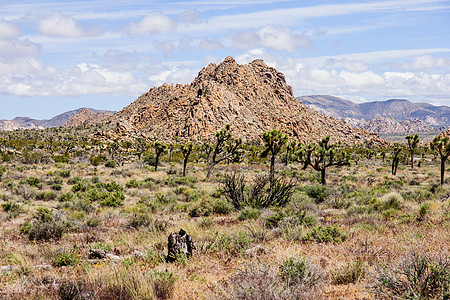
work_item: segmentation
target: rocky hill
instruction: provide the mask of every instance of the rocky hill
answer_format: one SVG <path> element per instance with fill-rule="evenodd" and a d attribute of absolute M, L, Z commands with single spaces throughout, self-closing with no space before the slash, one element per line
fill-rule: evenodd
<path fill-rule="evenodd" d="M 103 121 L 109 117 L 113 115 L 113 112 L 105 111 L 99 111 L 97 112 L 94 110 L 86 108 L 82 108 L 80 112 L 73 116 L 65 122 L 62 126 L 63 127 L 76 127 L 84 125 L 94 124 L 99 123 Z"/>
<path fill-rule="evenodd" d="M 425 103 L 414 103 L 407 100 L 397 99 L 393 99 L 385 101 L 380 101 L 361 103 L 356 103 L 336 97 L 324 95 L 301 96 L 296 98 L 303 103 L 327 115 L 341 119 L 345 119 L 347 123 L 367 129 L 364 125 L 367 122 L 377 118 L 387 118 L 392 119 L 400 123 L 407 121 L 412 122 L 413 126 L 418 126 L 425 129 L 425 125 L 437 127 L 446 127 L 450 126 L 450 107 L 446 106 L 436 106 Z M 395 130 L 403 130 L 404 126 L 397 126 Z M 384 128 L 380 127 L 386 133 L 389 129 L 389 127 Z M 392 133 L 402 133 L 404 132 L 394 131 Z M 418 124 L 419 120 L 423 125 Z"/>
<path fill-rule="evenodd" d="M 229 123 L 234 134 L 248 141 L 259 140 L 263 132 L 275 128 L 280 129 L 292 137 L 304 142 L 316 141 L 329 134 L 335 140 L 341 140 L 350 144 L 372 141 L 376 143 L 385 143 L 377 135 L 364 130 L 352 128 L 342 122 L 311 109 L 294 98 L 292 88 L 286 83 L 284 75 L 273 68 L 268 66 L 261 60 L 255 60 L 246 65 L 239 65 L 232 57 L 228 57 L 218 65 L 212 63 L 201 70 L 196 78 L 190 84 L 164 85 L 150 89 L 127 107 L 115 114 L 110 124 L 115 127 L 115 134 L 125 136 L 143 136 L 156 140 L 166 141 L 181 140 L 194 141 L 213 137 L 215 133 Z M 98 134 L 112 135 L 110 129 Z"/>
<path fill-rule="evenodd" d="M 431 132 L 435 131 L 438 132 L 438 129 L 432 127 L 426 124 L 422 120 L 415 119 L 404 121 L 399 122 L 392 118 L 377 116 L 375 118 L 369 121 L 365 121 L 364 119 L 359 120 L 352 118 L 344 118 L 343 121 L 348 125 L 364 129 L 368 131 L 379 133 L 387 134 L 394 133 L 412 133 Z"/>
<path fill-rule="evenodd" d="M 12 120 L 0 120 L 0 130 L 7 131 L 11 131 L 19 129 L 41 129 L 54 127 L 58 127 L 63 125 L 71 118 L 78 114 L 84 110 L 88 110 L 95 114 L 112 114 L 115 112 L 103 110 L 97 110 L 90 108 L 81 108 L 75 110 L 69 111 L 56 116 L 50 119 L 39 120 L 26 117 L 17 117 Z"/>

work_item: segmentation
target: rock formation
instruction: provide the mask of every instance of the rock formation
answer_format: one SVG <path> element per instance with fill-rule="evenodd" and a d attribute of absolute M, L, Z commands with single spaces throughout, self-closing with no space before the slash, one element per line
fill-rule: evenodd
<path fill-rule="evenodd" d="M 373 120 L 367 121 L 363 119 L 359 120 L 351 118 L 344 118 L 343 121 L 350 126 L 361 128 L 371 132 L 387 134 L 400 133 L 410 133 L 431 132 L 436 131 L 436 129 L 426 124 L 422 121 L 417 119 L 412 119 L 407 121 L 403 121 L 399 122 L 392 118 L 384 117 L 380 116 L 376 116 Z"/>
<path fill-rule="evenodd" d="M 94 124 L 99 123 L 109 117 L 113 115 L 111 112 L 94 112 L 87 108 L 83 108 L 80 112 L 73 116 L 65 122 L 62 126 L 63 127 L 76 127 L 84 125 Z"/>
<path fill-rule="evenodd" d="M 341 140 L 350 144 L 369 142 L 384 143 L 377 135 L 360 129 L 356 129 L 307 107 L 294 98 L 292 88 L 286 83 L 284 75 L 258 59 L 246 65 L 240 65 L 231 57 L 227 57 L 223 62 L 217 65 L 213 63 L 202 69 L 191 84 L 164 85 L 153 88 L 121 111 L 115 114 L 110 124 L 117 124 L 124 122 L 131 125 L 128 129 L 128 135 L 143 136 L 165 142 L 179 140 L 192 142 L 214 137 L 215 133 L 229 123 L 234 135 L 248 141 L 260 140 L 263 132 L 274 128 L 279 129 L 293 138 L 305 143 L 319 140 L 329 134 L 333 140 Z"/>

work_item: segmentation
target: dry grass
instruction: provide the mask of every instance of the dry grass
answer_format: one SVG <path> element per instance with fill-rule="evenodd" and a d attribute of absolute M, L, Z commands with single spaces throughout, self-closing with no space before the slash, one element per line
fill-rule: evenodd
<path fill-rule="evenodd" d="M 16 217 L 0 208 L 0 267 L 1 299 L 142 299 L 166 298 L 179 299 L 258 299 L 264 296 L 275 299 L 294 299 L 302 296 L 306 299 L 373 299 L 374 295 L 369 288 L 374 283 L 372 275 L 381 265 L 396 265 L 415 245 L 419 245 L 432 256 L 448 246 L 450 223 L 449 186 L 437 187 L 431 185 L 438 181 L 439 169 L 435 163 L 425 163 L 412 173 L 407 167 L 399 169 L 398 176 L 390 176 L 388 162 L 360 161 L 358 165 L 329 170 L 328 174 L 330 194 L 323 202 L 315 203 L 301 188 L 294 193 L 292 203 L 281 209 L 284 221 L 270 229 L 266 227 L 266 218 L 280 212 L 275 209 L 264 209 L 257 219 L 238 220 L 239 210 L 220 215 L 208 210 L 220 195 L 213 195 L 219 187 L 219 181 L 224 171 L 246 172 L 247 181 L 266 171 L 267 166 L 250 165 L 218 166 L 212 180 L 205 182 L 205 166 L 201 164 L 189 164 L 188 176 L 197 181 L 191 186 L 181 180 L 176 184 L 177 175 L 166 173 L 171 168 L 166 162 L 157 173 L 150 168 L 134 163 L 112 169 L 82 164 L 37 165 L 25 166 L 4 164 L 7 169 L 0 184 L 0 204 L 8 202 L 18 203 L 23 209 Z M 65 207 L 58 200 L 62 194 L 71 192 L 73 186 L 67 180 L 77 176 L 90 182 L 110 183 L 114 181 L 123 188 L 125 198 L 123 206 L 107 207 L 99 205 L 100 201 L 92 201 L 93 210 L 85 211 Z M 46 207 L 63 216 L 71 224 L 61 240 L 32 241 L 19 230 L 25 222 L 33 220 L 33 214 L 39 207 Z M 324 273 L 322 280 L 313 286 L 300 285 L 286 289 L 278 268 L 287 257 L 305 257 Z M 168 265 L 164 261 L 168 234 L 182 228 L 191 235 L 197 247 L 193 256 Z M 335 226 L 349 237 L 343 241 L 322 243 L 301 239 L 311 228 L 318 225 Z M 287 177 L 295 172 L 300 186 L 316 184 L 317 174 L 313 171 L 302 171 L 299 166 L 292 165 L 285 169 L 281 165 L 276 168 Z M 52 191 L 51 186 L 61 170 L 70 170 L 70 178 L 62 178 L 61 189 L 54 200 L 36 200 L 31 194 L 43 191 Z M 118 261 L 109 260 L 93 261 L 88 258 L 89 249 L 100 249 L 120 257 Z M 62 253 L 74 253 L 77 261 L 71 265 L 57 267 L 53 262 Z M 133 216 L 143 212 L 149 215 L 149 221 L 141 226 L 129 226 Z M 28 177 L 40 178 L 41 188 L 18 183 Z M 203 216 L 191 218 L 188 214 L 195 206 L 203 206 Z M 430 205 L 423 219 L 418 218 L 420 206 L 425 202 Z M 265 250 L 250 255 L 245 251 L 259 245 Z M 133 178 L 143 185 L 127 188 L 126 184 Z M 305 222 L 305 216 L 315 220 L 315 225 Z M 360 262 L 364 272 L 353 263 Z M 153 184 L 142 183 L 149 177 Z M 181 164 L 175 164 L 176 169 L 181 169 Z"/>

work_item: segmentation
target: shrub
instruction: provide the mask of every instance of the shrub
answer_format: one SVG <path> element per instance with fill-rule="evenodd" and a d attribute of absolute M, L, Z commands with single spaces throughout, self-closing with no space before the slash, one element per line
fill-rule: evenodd
<path fill-rule="evenodd" d="M 10 217 L 14 218 L 18 216 L 23 210 L 22 206 L 16 203 L 10 202 L 9 201 L 2 204 L 2 206 L 3 210 L 8 213 Z"/>
<path fill-rule="evenodd" d="M 342 267 L 337 269 L 331 273 L 331 280 L 333 284 L 347 284 L 354 283 L 364 278 L 366 274 L 366 268 L 362 262 L 358 260 L 348 263 Z"/>
<path fill-rule="evenodd" d="M 42 184 L 40 179 L 35 177 L 29 177 L 26 179 L 26 183 L 30 186 L 33 186 L 39 188 L 39 189 L 42 188 Z"/>
<path fill-rule="evenodd" d="M 265 264 L 259 263 L 247 265 L 231 275 L 228 281 L 223 282 L 220 291 L 223 294 L 217 297 L 223 299 L 244 299 L 249 300 L 272 299 L 282 300 L 295 299 L 301 300 L 305 299 L 321 299 L 321 290 L 316 286 L 308 286 L 301 284 L 294 286 L 286 286 L 280 281 L 280 277 L 276 270 Z"/>
<path fill-rule="evenodd" d="M 118 192 L 118 190 L 116 193 L 110 194 L 103 200 L 100 203 L 101 206 L 106 206 L 113 207 L 122 206 L 124 201 L 125 197 L 122 192 Z"/>
<path fill-rule="evenodd" d="M 66 230 L 66 226 L 63 222 L 52 221 L 50 222 L 37 222 L 33 224 L 29 227 L 22 227 L 22 232 L 26 233 L 30 240 L 42 241 L 42 240 L 46 241 L 53 240 L 60 240 Z"/>
<path fill-rule="evenodd" d="M 238 217 L 239 220 L 254 219 L 258 219 L 261 213 L 261 210 L 256 208 L 249 207 L 247 206 L 242 209 Z"/>
<path fill-rule="evenodd" d="M 62 189 L 62 185 L 60 184 L 52 184 L 50 187 L 51 189 L 57 191 L 61 191 Z"/>
<path fill-rule="evenodd" d="M 395 263 L 390 266 L 383 266 L 379 267 L 374 277 L 375 283 L 372 288 L 377 295 L 390 298 L 415 299 L 449 299 L 450 295 L 450 259 L 448 253 L 442 253 L 434 256 L 423 251 L 413 250 L 399 263 Z"/>
<path fill-rule="evenodd" d="M 44 191 L 42 192 L 36 193 L 35 197 L 37 201 L 38 200 L 48 201 L 56 199 L 57 195 L 55 192 L 51 191 Z"/>
<path fill-rule="evenodd" d="M 320 225 L 313 227 L 301 238 L 305 241 L 313 241 L 321 243 L 334 242 L 338 243 L 343 241 L 347 239 L 348 235 L 344 232 L 336 225 L 328 225 L 326 226 Z"/>
<path fill-rule="evenodd" d="M 321 269 L 318 268 L 311 264 L 311 262 L 305 257 L 291 256 L 283 261 L 279 266 L 279 270 L 281 277 L 285 284 L 285 286 L 291 286 L 300 284 L 304 284 L 310 286 L 320 283 L 323 277 Z"/>
<path fill-rule="evenodd" d="M 392 209 L 397 210 L 402 208 L 404 200 L 402 196 L 398 193 L 396 192 L 392 192 L 383 196 L 381 199 L 381 210 L 388 210 Z"/>
<path fill-rule="evenodd" d="M 128 188 L 138 188 L 139 186 L 139 182 L 134 178 L 132 178 L 132 179 L 127 182 L 126 182 L 125 186 Z"/>
<path fill-rule="evenodd" d="M 129 220 L 129 224 L 130 226 L 135 228 L 144 227 L 151 225 L 152 221 L 151 215 L 149 213 L 145 212 L 137 212 L 131 216 Z"/>
<path fill-rule="evenodd" d="M 105 167 L 110 168 L 114 168 L 118 165 L 117 164 L 114 160 L 109 160 L 105 163 Z"/>
<path fill-rule="evenodd" d="M 168 299 L 172 298 L 174 292 L 175 282 L 177 281 L 178 277 L 171 272 L 167 271 L 155 271 L 151 273 L 152 277 L 154 293 L 157 298 L 160 299 Z"/>
<path fill-rule="evenodd" d="M 328 187 L 321 184 L 317 184 L 317 185 L 303 187 L 307 195 L 313 199 L 314 199 L 316 203 L 320 203 L 324 201 L 328 196 L 330 192 L 329 188 Z"/>
<path fill-rule="evenodd" d="M 270 216 L 265 219 L 265 223 L 266 227 L 270 229 L 278 227 L 278 223 L 284 219 L 285 217 L 285 216 L 284 212 L 279 209 L 278 209 L 276 213 Z"/>
<path fill-rule="evenodd" d="M 230 202 L 224 199 L 218 199 L 214 202 L 213 209 L 214 213 L 219 214 L 227 214 L 233 211 L 234 207 Z"/>
<path fill-rule="evenodd" d="M 75 252 L 65 252 L 58 254 L 53 260 L 52 265 L 56 267 L 67 266 L 71 266 L 75 265 L 78 261 L 78 260 L 77 256 Z"/>
<path fill-rule="evenodd" d="M 223 182 L 220 188 L 220 192 L 225 195 L 226 199 L 238 210 L 243 203 L 244 205 L 245 199 L 244 191 L 245 187 L 245 175 L 239 175 L 235 173 L 229 174 L 225 174 Z"/>

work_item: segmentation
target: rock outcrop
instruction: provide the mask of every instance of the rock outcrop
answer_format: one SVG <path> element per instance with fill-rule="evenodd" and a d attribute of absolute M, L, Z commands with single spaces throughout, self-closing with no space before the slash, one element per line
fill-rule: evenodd
<path fill-rule="evenodd" d="M 374 119 L 367 121 L 363 119 L 359 120 L 351 118 L 344 118 L 343 122 L 351 126 L 361 128 L 371 132 L 386 134 L 411 133 L 430 132 L 437 131 L 436 129 L 426 124 L 422 121 L 417 119 L 412 119 L 407 121 L 403 121 L 399 122 L 392 118 L 377 116 Z"/>
<path fill-rule="evenodd" d="M 180 254 L 188 257 L 192 256 L 192 252 L 195 248 L 194 244 L 190 235 L 186 233 L 182 228 L 178 233 L 171 233 L 168 238 L 168 254 L 166 258 L 166 262 L 174 262 Z"/>
<path fill-rule="evenodd" d="M 111 116 L 114 115 L 110 112 L 106 111 L 94 112 L 91 110 L 87 108 L 83 108 L 80 112 L 73 116 L 65 122 L 62 126 L 63 127 L 76 127 L 84 125 L 89 125 L 99 123 Z"/>
<path fill-rule="evenodd" d="M 232 57 L 228 57 L 218 65 L 212 63 L 202 69 L 191 84 L 164 85 L 153 88 L 116 114 L 109 124 L 129 123 L 127 135 L 143 136 L 165 142 L 177 140 L 186 141 L 196 141 L 214 137 L 215 133 L 229 123 L 234 135 L 248 141 L 260 140 L 263 132 L 275 128 L 281 130 L 293 138 L 305 143 L 319 140 L 329 134 L 333 140 L 339 140 L 352 144 L 368 142 L 385 143 L 377 135 L 364 130 L 352 128 L 342 122 L 307 107 L 294 98 L 292 89 L 286 82 L 284 75 L 275 69 L 266 65 L 262 60 L 255 60 L 246 65 L 239 65 Z"/>

